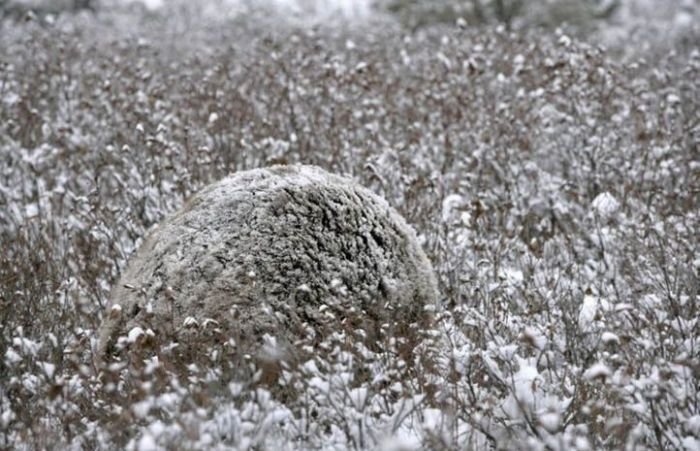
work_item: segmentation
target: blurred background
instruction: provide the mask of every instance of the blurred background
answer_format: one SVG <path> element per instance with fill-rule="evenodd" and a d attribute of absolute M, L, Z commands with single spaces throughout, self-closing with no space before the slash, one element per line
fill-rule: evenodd
<path fill-rule="evenodd" d="M 411 31 L 441 24 L 454 24 L 458 19 L 462 25 L 473 27 L 500 24 L 509 29 L 565 27 L 568 32 L 597 39 L 606 44 L 615 45 L 624 40 L 631 46 L 642 45 L 650 39 L 672 39 L 696 22 L 700 3 L 696 0 L 433 0 L 203 0 L 195 2 L 184 0 L 0 0 L 0 14 L 5 17 L 23 18 L 28 13 L 43 17 L 85 12 L 100 13 L 117 10 L 170 16 L 186 11 L 190 17 L 229 19 L 257 11 L 279 20 L 306 21 L 310 23 L 329 21 L 357 24 L 380 19 L 396 21 Z"/>

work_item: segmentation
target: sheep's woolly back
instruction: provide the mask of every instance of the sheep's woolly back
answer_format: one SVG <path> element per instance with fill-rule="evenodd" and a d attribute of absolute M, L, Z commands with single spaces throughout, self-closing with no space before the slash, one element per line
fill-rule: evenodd
<path fill-rule="evenodd" d="M 111 296 L 111 308 L 106 314 L 100 333 L 99 358 L 113 352 L 117 337 L 151 329 L 158 343 L 187 340 L 189 330 L 196 328 L 213 328 L 219 333 L 233 337 L 242 349 L 248 351 L 259 345 L 264 334 L 275 337 L 279 342 L 292 343 L 302 331 L 326 328 L 337 329 L 348 312 L 355 312 L 368 321 L 355 327 L 375 328 L 383 324 L 419 322 L 425 306 L 436 302 L 437 290 L 433 271 L 412 230 L 400 215 L 381 198 L 350 180 L 311 166 L 273 166 L 234 174 L 205 188 L 150 233 L 131 260 Z"/>

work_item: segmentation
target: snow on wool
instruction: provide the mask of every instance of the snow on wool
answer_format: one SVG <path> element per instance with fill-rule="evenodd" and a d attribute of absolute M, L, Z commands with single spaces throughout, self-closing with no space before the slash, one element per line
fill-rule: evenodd
<path fill-rule="evenodd" d="M 436 303 L 437 293 L 435 276 L 414 232 L 399 214 L 382 199 L 352 181 L 310 166 L 274 166 L 234 174 L 204 189 L 152 231 L 130 261 L 112 293 L 110 306 L 101 326 L 98 357 L 103 363 L 136 343 L 145 330 L 153 330 L 155 344 L 186 343 L 204 329 L 227 338 L 234 338 L 240 352 L 274 354 L 269 348 L 272 342 L 285 349 L 309 329 L 318 334 L 337 330 L 352 311 L 362 318 L 361 324 L 352 324 L 353 328 L 363 328 L 371 339 L 382 325 L 393 324 L 400 328 L 425 319 L 425 306 Z"/>

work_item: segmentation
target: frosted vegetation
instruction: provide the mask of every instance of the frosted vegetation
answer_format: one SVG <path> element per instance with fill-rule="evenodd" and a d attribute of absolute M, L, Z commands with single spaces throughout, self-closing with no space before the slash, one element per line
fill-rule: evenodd
<path fill-rule="evenodd" d="M 700 356 L 698 231 L 700 227 L 700 34 L 692 2 L 671 2 L 678 15 L 628 8 L 588 28 L 530 26 L 526 20 L 446 23 L 407 28 L 400 16 L 377 15 L 353 25 L 327 22 L 311 28 L 250 10 L 228 15 L 180 4 L 158 10 L 109 8 L 66 14 L 8 14 L 0 28 L 0 449 L 373 449 L 392 450 L 451 449 L 611 450 L 696 449 L 700 446 Z M 308 345 L 306 358 L 294 365 L 248 360 L 247 371 L 232 377 L 222 360 L 247 358 L 219 344 L 195 350 L 201 360 L 183 375 L 159 355 L 136 356 L 107 378 L 93 362 L 101 321 L 113 286 L 151 227 L 182 206 L 193 193 L 232 172 L 279 163 L 309 163 L 351 177 L 388 201 L 413 227 L 437 274 L 441 301 L 409 354 L 401 334 L 379 333 L 371 347 L 353 337 L 368 332 L 359 327 L 341 328 Z M 133 328 L 122 337 L 127 344 L 148 339 L 148 330 Z M 279 396 L 286 386 L 299 396 Z M 269 364 L 279 365 L 270 379 Z"/>

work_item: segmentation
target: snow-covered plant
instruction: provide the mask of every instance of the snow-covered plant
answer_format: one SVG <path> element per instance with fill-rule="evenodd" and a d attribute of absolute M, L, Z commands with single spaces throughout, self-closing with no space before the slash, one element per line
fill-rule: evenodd
<path fill-rule="evenodd" d="M 301 29 L 282 24 L 270 29 L 242 17 L 205 22 L 178 10 L 140 16 L 118 9 L 95 15 L 58 16 L 54 22 L 0 21 L 0 447 L 24 449 L 278 448 L 283 449 L 697 449 L 700 441 L 698 323 L 698 178 L 700 51 L 692 24 L 667 44 L 673 51 L 619 46 L 609 51 L 553 31 L 506 32 L 502 29 L 432 28 L 410 35 L 392 25 Z M 149 229 L 182 206 L 194 192 L 234 171 L 302 162 L 350 176 L 386 200 L 413 226 L 438 275 L 441 304 L 409 353 L 393 328 L 381 328 L 375 347 L 364 346 L 353 327 L 300 343 L 308 352 L 295 367 L 248 361 L 242 377 L 232 378 L 225 354 L 231 343 L 211 337 L 196 350 L 201 359 L 183 373 L 146 348 L 101 374 L 93 364 L 101 319 L 116 312 L 108 308 L 108 295 Z M 145 344 L 151 336 L 144 327 L 126 331 L 125 340 Z M 194 330 L 206 320 L 189 314 L 181 323 Z M 187 39 L 172 43 L 186 29 Z"/>

